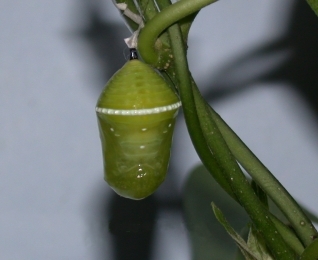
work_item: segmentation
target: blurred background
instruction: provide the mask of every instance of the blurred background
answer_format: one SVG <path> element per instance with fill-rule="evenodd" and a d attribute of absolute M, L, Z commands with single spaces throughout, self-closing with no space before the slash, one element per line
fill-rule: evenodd
<path fill-rule="evenodd" d="M 224 212 L 237 231 L 241 231 L 248 218 L 218 187 L 202 167 L 189 139 L 181 110 L 177 121 L 168 178 L 155 194 L 142 201 L 132 201 L 118 197 L 104 182 L 101 150 L 94 108 L 98 97 L 110 76 L 125 63 L 128 51 L 123 41 L 130 33 L 110 0 L 60 0 L 50 1 L 32 0 L 26 1 L 2 0 L 0 4 L 0 220 L 0 259 L 27 259 L 158 260 L 180 260 L 233 259 L 236 250 L 233 242 L 215 220 L 210 205 L 213 200 Z M 281 0 L 253 1 L 222 0 L 206 8 L 199 13 L 190 32 L 189 47 L 189 62 L 193 75 L 205 96 L 216 110 L 300 203 L 317 214 L 318 146 L 318 75 L 317 71 L 318 51 L 318 20 L 304 1 Z"/>

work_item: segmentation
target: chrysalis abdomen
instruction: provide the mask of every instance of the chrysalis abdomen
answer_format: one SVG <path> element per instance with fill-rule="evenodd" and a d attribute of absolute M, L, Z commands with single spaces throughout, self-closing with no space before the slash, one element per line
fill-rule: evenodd
<path fill-rule="evenodd" d="M 110 80 L 107 84 L 98 101 L 96 108 L 102 145 L 104 161 L 105 179 L 112 188 L 121 196 L 133 199 L 142 199 L 152 194 L 165 178 L 168 166 L 170 154 L 170 150 L 175 119 L 180 102 L 177 96 L 167 84 L 162 77 L 157 74 L 152 68 L 138 60 L 131 60 L 126 63 Z"/>

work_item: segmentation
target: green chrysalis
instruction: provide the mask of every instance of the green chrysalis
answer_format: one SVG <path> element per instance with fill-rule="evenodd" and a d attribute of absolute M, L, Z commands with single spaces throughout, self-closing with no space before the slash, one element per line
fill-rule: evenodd
<path fill-rule="evenodd" d="M 165 179 L 169 161 L 172 138 L 176 115 L 181 104 L 178 97 L 159 74 L 154 71 L 151 67 L 136 59 L 136 53 L 132 50 L 131 55 L 131 59 L 118 71 L 113 76 L 106 85 L 98 100 L 96 108 L 100 135 L 102 145 L 104 164 L 104 174 L 106 182 L 110 185 L 115 192 L 121 196 L 132 199 L 142 199 L 152 194 Z"/>

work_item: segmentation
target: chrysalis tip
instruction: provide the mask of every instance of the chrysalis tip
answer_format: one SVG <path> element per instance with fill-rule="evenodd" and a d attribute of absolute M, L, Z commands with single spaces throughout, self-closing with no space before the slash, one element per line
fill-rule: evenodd
<path fill-rule="evenodd" d="M 139 58 L 138 57 L 137 50 L 135 48 L 131 48 L 130 51 L 130 60 L 134 60 Z"/>

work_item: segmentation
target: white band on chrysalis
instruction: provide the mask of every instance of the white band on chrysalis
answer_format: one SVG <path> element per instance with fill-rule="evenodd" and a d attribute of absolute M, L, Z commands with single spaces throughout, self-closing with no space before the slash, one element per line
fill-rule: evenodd
<path fill-rule="evenodd" d="M 152 108 L 136 109 L 127 109 L 129 110 L 122 109 L 118 109 L 104 108 L 96 107 L 96 112 L 99 113 L 111 115 L 115 115 L 132 116 L 146 115 L 155 114 L 161 113 L 177 109 L 178 108 L 181 106 L 181 101 L 180 101 L 173 104 L 165 106 Z"/>

